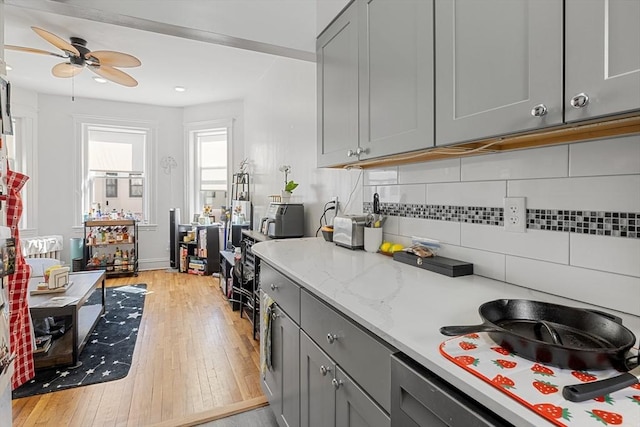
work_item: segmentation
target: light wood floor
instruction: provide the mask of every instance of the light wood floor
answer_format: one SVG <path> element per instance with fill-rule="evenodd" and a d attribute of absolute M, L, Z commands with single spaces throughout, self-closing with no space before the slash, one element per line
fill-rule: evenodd
<path fill-rule="evenodd" d="M 142 320 L 130 372 L 124 379 L 41 395 L 13 400 L 13 426 L 146 426 L 161 423 L 167 425 L 180 425 L 180 420 L 227 405 L 263 397 L 259 381 L 259 343 L 253 339 L 250 322 L 232 310 L 222 296 L 217 279 L 161 270 L 140 273 L 138 277 L 113 278 L 107 281 L 107 286 L 146 283 L 149 292 L 146 297 Z"/>

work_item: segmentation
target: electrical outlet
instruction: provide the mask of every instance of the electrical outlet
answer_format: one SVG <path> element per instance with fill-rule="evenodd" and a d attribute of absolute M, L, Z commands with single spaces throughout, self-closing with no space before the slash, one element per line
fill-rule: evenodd
<path fill-rule="evenodd" d="M 510 232 L 526 232 L 526 197 L 504 197 L 504 230 Z"/>
<path fill-rule="evenodd" d="M 332 197 L 331 198 L 331 202 L 334 202 L 335 207 L 334 214 L 334 218 L 338 213 L 339 209 L 339 205 L 338 196 L 334 196 Z"/>

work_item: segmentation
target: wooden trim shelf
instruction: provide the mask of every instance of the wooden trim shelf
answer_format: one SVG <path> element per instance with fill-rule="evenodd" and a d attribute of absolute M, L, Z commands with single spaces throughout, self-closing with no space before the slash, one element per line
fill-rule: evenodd
<path fill-rule="evenodd" d="M 392 166 L 451 158 L 456 158 L 477 155 L 497 153 L 515 150 L 562 144 L 629 135 L 640 134 L 640 111 L 628 114 L 594 121 L 567 124 L 557 127 L 517 134 L 474 141 L 454 145 L 429 148 L 422 150 L 334 166 L 331 168 L 357 168 L 366 169 Z"/>

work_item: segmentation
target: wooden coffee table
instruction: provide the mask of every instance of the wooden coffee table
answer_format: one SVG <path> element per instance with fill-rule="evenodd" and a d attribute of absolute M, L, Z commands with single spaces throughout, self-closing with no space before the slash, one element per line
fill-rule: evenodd
<path fill-rule="evenodd" d="M 39 319 L 50 317 L 69 316 L 71 320 L 71 329 L 65 332 L 63 336 L 53 341 L 51 348 L 46 353 L 34 355 L 34 364 L 36 369 L 58 366 L 76 365 L 80 354 L 87 342 L 92 331 L 105 310 L 105 302 L 106 294 L 105 289 L 106 275 L 104 270 L 71 273 L 68 277 L 71 284 L 65 292 L 29 295 L 29 305 L 32 319 Z M 87 301 L 97 287 L 101 286 L 101 304 L 86 305 Z M 35 290 L 41 278 L 30 279 L 29 291 Z"/>

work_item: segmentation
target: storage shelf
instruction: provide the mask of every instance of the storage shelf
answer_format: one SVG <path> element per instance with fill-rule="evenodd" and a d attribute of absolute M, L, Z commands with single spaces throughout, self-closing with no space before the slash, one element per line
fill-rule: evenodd
<path fill-rule="evenodd" d="M 92 220 L 84 222 L 84 239 L 85 245 L 83 253 L 82 266 L 82 270 L 89 271 L 104 270 L 107 276 L 123 276 L 130 275 L 137 276 L 139 268 L 138 257 L 138 223 L 134 220 Z M 126 240 L 112 240 L 88 243 L 96 229 L 104 227 L 132 227 L 126 231 L 128 235 Z M 105 264 L 101 263 L 97 265 L 90 262 L 96 255 L 106 256 L 114 261 Z M 120 247 L 125 248 L 123 252 L 131 253 L 133 256 L 122 257 L 122 253 L 117 259 L 115 249 Z M 126 260 L 127 269 L 121 268 L 117 271 L 115 267 L 123 264 L 114 264 L 115 259 L 122 261 Z M 133 241 L 128 241 L 130 237 Z"/>

